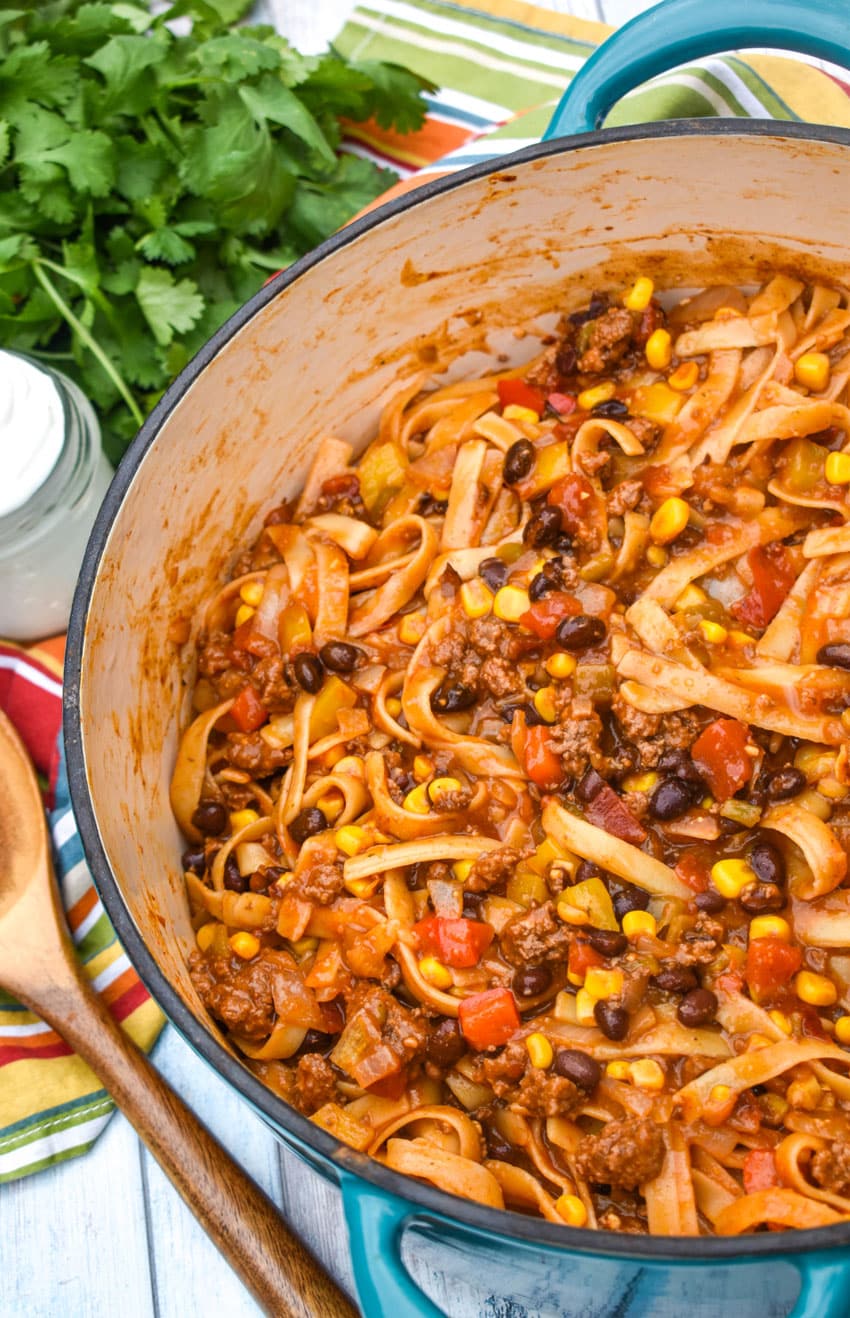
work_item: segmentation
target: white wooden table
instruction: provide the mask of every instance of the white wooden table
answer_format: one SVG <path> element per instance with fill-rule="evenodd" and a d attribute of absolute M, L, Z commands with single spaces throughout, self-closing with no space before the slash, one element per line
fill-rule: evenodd
<path fill-rule="evenodd" d="M 32 1177 L 0 1187 L 0 1315 L 28 1318 L 185 1318 L 202 1312 L 213 1318 L 256 1318 L 260 1311 L 207 1239 L 122 1116 L 117 1114 L 91 1153 Z M 347 1290 L 352 1288 L 346 1232 L 339 1193 L 286 1149 L 169 1026 L 165 1030 L 152 1056 L 157 1067 L 265 1189 Z M 262 0 L 257 8 L 304 51 L 319 50 L 341 26 L 350 8 L 349 0 Z M 618 25 L 649 5 L 645 0 L 553 0 L 544 7 Z M 438 1274 L 425 1269 L 419 1276 L 438 1304 L 455 1318 L 481 1314 L 486 1293 L 451 1285 L 449 1295 Z M 491 1299 L 485 1310 L 495 1317 Z"/>

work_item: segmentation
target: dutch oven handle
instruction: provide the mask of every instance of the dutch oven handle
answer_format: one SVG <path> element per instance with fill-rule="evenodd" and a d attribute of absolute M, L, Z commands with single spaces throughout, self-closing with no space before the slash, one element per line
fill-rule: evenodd
<path fill-rule="evenodd" d="M 428 1299 L 412 1279 L 401 1258 L 401 1240 L 406 1227 L 417 1213 L 410 1204 L 347 1173 L 342 1173 L 340 1179 L 350 1243 L 351 1258 L 359 1304 L 365 1318 L 444 1318 L 442 1311 Z"/>
<path fill-rule="evenodd" d="M 802 53 L 850 67 L 850 40 L 847 0 L 727 0 L 667 0 L 633 19 L 607 38 L 572 80 L 558 104 L 543 140 L 598 129 L 613 105 L 636 86 L 685 62 L 720 52 L 757 47 L 777 48 Z"/>

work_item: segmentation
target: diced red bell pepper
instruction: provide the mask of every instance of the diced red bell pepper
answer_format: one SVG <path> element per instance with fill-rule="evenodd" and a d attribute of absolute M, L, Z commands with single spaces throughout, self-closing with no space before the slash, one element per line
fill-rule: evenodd
<path fill-rule="evenodd" d="M 497 987 L 471 996 L 460 1002 L 458 1013 L 461 1029 L 465 1039 L 477 1051 L 507 1043 L 520 1025 L 520 1018 L 513 995 L 507 988 Z"/>
<path fill-rule="evenodd" d="M 628 807 L 610 786 L 603 782 L 591 799 L 584 807 L 587 819 L 593 824 L 603 829 L 608 833 L 634 845 L 640 845 L 647 837 L 646 831 Z"/>
<path fill-rule="evenodd" d="M 748 552 L 747 560 L 753 576 L 753 587 L 744 598 L 732 605 L 730 611 L 739 621 L 756 628 L 765 628 L 776 615 L 796 579 L 796 573 L 785 549 L 780 543 L 757 546 Z"/>
<path fill-rule="evenodd" d="M 582 612 L 582 604 L 573 596 L 563 591 L 553 591 L 534 603 L 519 619 L 521 625 L 542 639 L 549 639 L 553 637 L 561 621 L 567 617 L 576 616 Z"/>
<path fill-rule="evenodd" d="M 573 976 L 583 981 L 589 968 L 604 966 L 605 962 L 604 957 L 599 953 L 587 942 L 580 939 L 574 939 L 570 944 L 568 956 L 568 973 Z"/>
<path fill-rule="evenodd" d="M 445 965 L 454 968 L 470 968 L 476 966 L 494 938 L 494 928 L 485 922 L 463 918 L 440 917 L 435 915 L 418 921 L 412 928 L 418 939 L 420 950 L 426 955 L 435 956 Z"/>
<path fill-rule="evenodd" d="M 750 737 L 747 726 L 734 719 L 720 718 L 708 725 L 693 744 L 691 754 L 696 767 L 708 783 L 712 793 L 717 800 L 723 802 L 729 799 L 749 781 L 753 768 L 753 758 L 745 752 Z"/>
<path fill-rule="evenodd" d="M 678 877 L 694 892 L 698 894 L 706 891 L 709 883 L 710 863 L 695 851 L 684 852 L 675 865 L 675 871 Z"/>
<path fill-rule="evenodd" d="M 512 405 L 525 407 L 534 411 L 539 415 L 543 415 L 546 399 L 542 391 L 530 385 L 522 379 L 512 378 L 497 381 L 497 390 L 502 408 Z"/>
<path fill-rule="evenodd" d="M 255 731 L 265 723 L 268 717 L 268 712 L 260 700 L 254 688 L 250 685 L 246 685 L 235 699 L 230 711 L 230 715 L 242 733 L 247 733 Z"/>
<path fill-rule="evenodd" d="M 546 400 L 550 408 L 557 412 L 561 416 L 568 416 L 576 410 L 577 406 L 577 400 L 575 396 L 556 392 L 549 394 Z"/>
<path fill-rule="evenodd" d="M 595 520 L 599 520 L 600 506 L 604 512 L 604 505 L 588 479 L 583 475 L 576 473 L 568 473 L 553 485 L 547 497 L 547 502 L 560 510 L 562 517 L 562 526 L 565 531 L 573 533 Z"/>
<path fill-rule="evenodd" d="M 800 968 L 802 961 L 801 949 L 774 937 L 752 939 L 747 948 L 745 967 L 745 978 L 753 999 L 760 1003 L 774 997 L 785 988 Z"/>
<path fill-rule="evenodd" d="M 274 643 L 257 631 L 253 617 L 248 619 L 233 632 L 231 639 L 231 649 L 238 651 L 243 651 L 258 657 L 265 657 L 276 650 Z"/>
<path fill-rule="evenodd" d="M 401 1098 L 407 1089 L 409 1080 L 406 1068 L 377 1081 L 367 1087 L 369 1094 L 395 1101 Z"/>
<path fill-rule="evenodd" d="M 745 1193 L 750 1194 L 755 1192 L 780 1186 L 782 1182 L 778 1172 L 774 1151 L 770 1149 L 753 1149 L 746 1154 L 743 1163 L 743 1182 Z"/>
<path fill-rule="evenodd" d="M 565 775 L 562 759 L 550 747 L 550 732 L 548 726 L 538 725 L 526 730 L 523 754 L 524 765 L 526 774 L 540 789 L 553 790 L 563 782 Z"/>

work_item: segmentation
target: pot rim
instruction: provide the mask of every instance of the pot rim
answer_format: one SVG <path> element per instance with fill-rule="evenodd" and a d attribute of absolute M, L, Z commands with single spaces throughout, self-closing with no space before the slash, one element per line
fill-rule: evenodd
<path fill-rule="evenodd" d="M 743 1238 L 634 1236 L 562 1226 L 508 1210 L 497 1210 L 454 1196 L 390 1169 L 366 1155 L 355 1152 L 279 1098 L 230 1053 L 187 1007 L 151 954 L 130 913 L 103 849 L 89 788 L 80 725 L 80 679 L 88 610 L 108 537 L 136 471 L 168 416 L 209 364 L 243 326 L 280 293 L 321 262 L 383 223 L 421 203 L 512 166 L 611 143 L 674 137 L 777 137 L 850 146 L 850 129 L 779 120 L 706 118 L 675 120 L 613 128 L 541 142 L 430 181 L 356 219 L 270 281 L 218 329 L 175 380 L 142 425 L 123 458 L 97 516 L 86 550 L 74 597 L 68 630 L 63 691 L 64 740 L 71 800 L 87 862 L 116 934 L 153 998 L 192 1048 L 273 1127 L 316 1153 L 339 1172 L 353 1174 L 410 1205 L 410 1221 L 436 1221 L 533 1246 L 553 1247 L 591 1256 L 658 1262 L 709 1262 L 750 1260 L 845 1247 L 850 1243 L 850 1223 L 805 1230 L 775 1232 Z"/>

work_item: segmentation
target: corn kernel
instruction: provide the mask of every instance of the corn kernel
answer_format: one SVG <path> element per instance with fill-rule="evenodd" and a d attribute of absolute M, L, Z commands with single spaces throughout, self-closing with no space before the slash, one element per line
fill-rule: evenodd
<path fill-rule="evenodd" d="M 597 1000 L 582 986 L 578 991 L 575 998 L 576 1010 L 576 1020 L 579 1025 L 592 1028 L 596 1026 L 594 1008 Z"/>
<path fill-rule="evenodd" d="M 833 801 L 843 800 L 848 792 L 848 787 L 833 776 L 829 776 L 820 779 L 817 783 L 817 791 L 823 796 Z"/>
<path fill-rule="evenodd" d="M 850 1016 L 845 1015 L 838 1018 L 835 1024 L 835 1037 L 842 1045 L 850 1045 Z"/>
<path fill-rule="evenodd" d="M 243 584 L 240 589 L 239 594 L 242 601 L 253 608 L 258 607 L 262 599 L 264 592 L 263 582 L 254 580 Z"/>
<path fill-rule="evenodd" d="M 402 701 L 397 697 L 388 697 L 385 701 L 385 707 L 387 712 L 391 718 L 396 719 L 402 712 Z"/>
<path fill-rule="evenodd" d="M 699 629 L 705 641 L 710 644 L 717 645 L 721 645 L 725 643 L 729 634 L 727 629 L 720 624 L 708 619 L 702 619 L 699 623 Z"/>
<path fill-rule="evenodd" d="M 786 1014 L 777 1009 L 773 1009 L 768 1013 L 771 1020 L 785 1035 L 790 1036 L 792 1033 L 792 1024 Z"/>
<path fill-rule="evenodd" d="M 827 977 L 808 971 L 799 971 L 795 977 L 794 986 L 797 996 L 805 1003 L 815 1006 L 831 1006 L 837 1001 L 838 993 L 835 983 Z"/>
<path fill-rule="evenodd" d="M 626 308 L 632 311 L 643 311 L 648 307 L 654 292 L 654 284 L 651 278 L 642 276 L 637 278 L 632 286 L 623 297 L 623 303 Z"/>
<path fill-rule="evenodd" d="M 475 578 L 462 584 L 460 591 L 461 604 L 465 615 L 471 619 L 483 617 L 489 614 L 492 608 L 494 595 L 480 578 Z"/>
<path fill-rule="evenodd" d="M 381 875 L 369 877 L 344 879 L 344 888 L 352 895 L 361 900 L 367 900 L 373 896 L 379 886 Z"/>
<path fill-rule="evenodd" d="M 841 452 L 832 452 L 827 455 L 825 466 L 825 475 L 828 482 L 832 484 L 850 484 L 850 454 Z"/>
<path fill-rule="evenodd" d="M 621 1059 L 609 1062 L 606 1066 L 606 1075 L 613 1079 L 622 1081 L 630 1079 L 630 1062 Z"/>
<path fill-rule="evenodd" d="M 749 931 L 749 940 L 769 937 L 773 937 L 785 942 L 791 942 L 791 928 L 787 921 L 781 917 L 770 915 L 754 917 L 750 922 Z"/>
<path fill-rule="evenodd" d="M 530 609 L 531 602 L 527 591 L 517 586 L 507 585 L 500 588 L 496 594 L 493 603 L 493 611 L 495 616 L 504 621 L 516 622 Z"/>
<path fill-rule="evenodd" d="M 473 862 L 466 860 L 454 862 L 452 869 L 455 876 L 460 882 L 465 882 L 469 877 L 472 870 Z"/>
<path fill-rule="evenodd" d="M 355 856 L 368 847 L 371 841 L 370 836 L 363 827 L 351 824 L 346 824 L 334 833 L 334 840 L 338 849 L 348 856 Z"/>
<path fill-rule="evenodd" d="M 365 778 L 365 764 L 362 756 L 348 755 L 344 754 L 331 760 L 329 767 L 333 767 L 339 773 L 361 778 Z M 337 746 L 334 751 L 341 749 Z"/>
<path fill-rule="evenodd" d="M 260 818 L 259 814 L 256 810 L 249 808 L 245 808 L 230 813 L 229 817 L 230 829 L 234 833 L 255 822 Z"/>
<path fill-rule="evenodd" d="M 634 910 L 625 913 L 622 920 L 622 931 L 631 941 L 643 937 L 655 937 L 657 930 L 657 923 L 654 916 L 648 911 Z"/>
<path fill-rule="evenodd" d="M 754 638 L 749 634 L 739 629 L 730 629 L 728 638 L 731 644 L 738 648 L 743 648 L 754 643 Z"/>
<path fill-rule="evenodd" d="M 325 816 L 328 821 L 332 822 L 337 818 L 344 808 L 344 800 L 341 793 L 336 790 L 323 794 L 316 802 L 316 806 Z"/>
<path fill-rule="evenodd" d="M 533 409 L 517 404 L 509 404 L 502 410 L 502 415 L 505 419 L 530 423 L 537 423 L 539 420 L 539 414 Z"/>
<path fill-rule="evenodd" d="M 709 1101 L 714 1105 L 726 1104 L 732 1096 L 732 1091 L 729 1086 L 724 1084 L 718 1084 L 712 1087 L 709 1096 Z"/>
<path fill-rule="evenodd" d="M 662 327 L 652 333 L 647 341 L 645 348 L 645 354 L 648 365 L 653 369 L 658 371 L 665 370 L 670 364 L 672 356 L 672 343 L 670 333 Z"/>
<path fill-rule="evenodd" d="M 546 660 L 545 667 L 550 676 L 559 680 L 568 679 L 575 671 L 577 662 L 574 656 L 565 652 L 556 652 Z"/>
<path fill-rule="evenodd" d="M 427 797 L 430 802 L 436 804 L 447 794 L 463 790 L 463 784 L 455 777 L 441 777 L 433 780 L 427 785 L 426 790 Z"/>
<path fill-rule="evenodd" d="M 526 1038 L 526 1045 L 530 1060 L 533 1066 L 539 1069 L 547 1069 L 552 1065 L 554 1054 L 552 1045 L 545 1035 L 539 1032 L 534 1032 Z"/>
<path fill-rule="evenodd" d="M 767 1116 L 772 1119 L 776 1124 L 780 1124 L 783 1120 L 789 1108 L 788 1102 L 781 1096 L 774 1093 L 768 1092 L 760 1095 L 760 1104 L 765 1111 Z"/>
<path fill-rule="evenodd" d="M 699 376 L 699 368 L 697 362 L 687 361 L 680 364 L 669 376 L 667 382 L 670 387 L 681 392 L 687 391 L 697 383 Z"/>
<path fill-rule="evenodd" d="M 586 973 L 584 988 L 595 1000 L 600 1000 L 615 996 L 622 992 L 624 980 L 623 973 L 620 969 L 607 969 L 599 967 L 589 967 Z"/>
<path fill-rule="evenodd" d="M 401 642 L 407 645 L 416 645 L 421 640 L 426 628 L 426 617 L 424 611 L 418 610 L 404 615 L 398 625 L 398 635 Z"/>
<path fill-rule="evenodd" d="M 403 805 L 404 809 L 410 812 L 421 815 L 427 815 L 430 811 L 430 802 L 427 793 L 427 784 L 421 783 L 407 793 L 403 801 Z"/>
<path fill-rule="evenodd" d="M 756 881 L 756 874 L 745 860 L 735 858 L 723 860 L 715 863 L 711 871 L 711 879 L 714 886 L 723 897 L 729 900 L 737 898 L 741 891 L 749 884 Z"/>
<path fill-rule="evenodd" d="M 707 594 L 699 587 L 691 583 L 679 594 L 675 601 L 674 606 L 675 611 L 682 611 L 688 609 L 698 607 L 707 602 Z"/>
<path fill-rule="evenodd" d="M 416 781 L 420 783 L 427 780 L 435 772 L 435 765 L 432 759 L 424 755 L 418 755 L 414 758 L 413 765 L 413 775 Z"/>
<path fill-rule="evenodd" d="M 615 384 L 611 381 L 606 381 L 580 392 L 577 396 L 577 404 L 579 409 L 589 412 L 596 406 L 613 398 L 615 391 Z"/>
<path fill-rule="evenodd" d="M 650 1091 L 658 1091 L 664 1088 L 666 1075 L 660 1064 L 652 1058 L 637 1059 L 629 1064 L 629 1072 L 632 1082 L 636 1087 Z"/>
<path fill-rule="evenodd" d="M 690 510 L 688 504 L 681 498 L 674 496 L 665 500 L 655 512 L 650 523 L 650 536 L 658 544 L 669 544 L 678 537 L 688 524 Z"/>
<path fill-rule="evenodd" d="M 555 689 L 549 685 L 535 692 L 533 699 L 534 708 L 541 718 L 547 723 L 554 723 L 557 719 L 557 708 L 555 700 Z"/>
<path fill-rule="evenodd" d="M 235 627 L 239 628 L 255 614 L 256 610 L 248 605 L 243 603 L 239 607 L 235 616 Z"/>
<path fill-rule="evenodd" d="M 794 376 L 798 383 L 804 387 L 814 392 L 822 392 L 828 384 L 830 372 L 830 359 L 825 353 L 817 352 L 808 352 L 799 357 L 794 366 Z"/>
<path fill-rule="evenodd" d="M 587 1211 L 581 1199 L 574 1194 L 562 1193 L 556 1201 L 555 1206 L 558 1212 L 568 1226 L 580 1228 L 586 1225 L 588 1218 Z"/>
<path fill-rule="evenodd" d="M 806 1076 L 793 1080 L 786 1090 L 786 1098 L 792 1108 L 800 1108 L 810 1111 L 816 1110 L 820 1103 L 823 1092 L 820 1085 L 814 1075 L 810 1073 Z"/>
<path fill-rule="evenodd" d="M 238 931 L 231 936 L 228 941 L 233 952 L 243 960 L 252 960 L 260 950 L 260 940 L 252 933 L 245 931 Z"/>
<path fill-rule="evenodd" d="M 628 792 L 638 792 L 647 793 L 652 791 L 659 781 L 659 774 L 653 771 L 648 771 L 643 773 L 627 775 L 623 780 L 623 788 Z"/>
<path fill-rule="evenodd" d="M 746 1050 L 747 1052 L 758 1051 L 765 1047 L 771 1046 L 775 1040 L 755 1031 L 748 1039 Z"/>
<path fill-rule="evenodd" d="M 453 983 L 452 973 L 436 957 L 425 957 L 419 961 L 418 966 L 420 973 L 425 980 L 433 986 L 440 989 L 449 989 Z"/>
<path fill-rule="evenodd" d="M 217 923 L 214 920 L 201 926 L 196 933 L 196 941 L 198 946 L 201 951 L 207 951 L 212 944 L 215 938 L 217 927 Z M 849 1020 L 850 1018 L 844 1018 Z"/>

